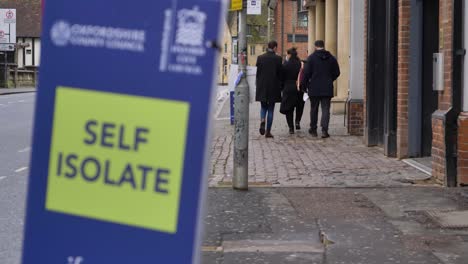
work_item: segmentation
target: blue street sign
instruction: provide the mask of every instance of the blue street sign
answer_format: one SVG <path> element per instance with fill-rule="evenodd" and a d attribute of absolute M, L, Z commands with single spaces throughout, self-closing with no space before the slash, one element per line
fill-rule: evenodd
<path fill-rule="evenodd" d="M 199 259 L 203 202 L 206 190 L 210 113 L 214 91 L 216 51 L 212 45 L 220 36 L 223 15 L 226 7 L 222 0 L 183 0 L 161 1 L 85 0 L 77 1 L 47 0 L 42 41 L 42 59 L 40 82 L 37 96 L 32 158 L 28 194 L 25 236 L 22 264 L 151 263 L 198 263 Z"/>

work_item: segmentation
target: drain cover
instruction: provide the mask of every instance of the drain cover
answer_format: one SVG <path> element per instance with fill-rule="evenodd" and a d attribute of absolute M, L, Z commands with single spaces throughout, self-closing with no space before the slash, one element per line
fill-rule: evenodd
<path fill-rule="evenodd" d="M 468 228 L 468 210 L 466 211 L 426 211 L 426 212 L 434 221 L 438 223 L 440 227 L 450 229 L 459 229 Z"/>

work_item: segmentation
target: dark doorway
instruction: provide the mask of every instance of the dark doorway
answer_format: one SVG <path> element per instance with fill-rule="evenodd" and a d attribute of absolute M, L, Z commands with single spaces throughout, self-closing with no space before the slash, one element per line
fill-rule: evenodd
<path fill-rule="evenodd" d="M 422 40 L 422 109 L 421 142 L 421 156 L 430 156 L 432 147 L 432 113 L 438 109 L 438 93 L 432 89 L 433 74 L 432 70 L 432 57 L 433 53 L 437 53 L 439 49 L 439 0 L 423 0 L 423 21 L 422 26 L 423 33 Z"/>
<path fill-rule="evenodd" d="M 365 138 L 368 145 L 379 145 L 384 146 L 385 154 L 389 156 L 396 156 L 396 84 L 397 32 L 397 8 L 396 1 L 390 0 L 386 0 L 384 5 L 381 0 L 368 0 L 368 46 L 367 55 L 366 106 L 367 120 L 365 130 Z"/>

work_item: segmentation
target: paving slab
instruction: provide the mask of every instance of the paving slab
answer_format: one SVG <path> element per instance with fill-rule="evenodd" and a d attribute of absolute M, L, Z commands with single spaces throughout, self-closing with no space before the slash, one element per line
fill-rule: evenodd
<path fill-rule="evenodd" d="M 459 240 L 452 240 L 451 243 L 446 243 L 443 245 L 433 245 L 433 251 L 434 255 L 438 257 L 440 261 L 444 264 L 464 264 L 468 263 L 468 242 Z"/>
<path fill-rule="evenodd" d="M 289 253 L 293 252 L 298 253 L 323 253 L 324 249 L 323 244 L 319 243 L 312 243 L 308 240 L 288 240 L 280 239 L 276 240 L 270 239 L 266 240 L 245 240 L 223 241 L 223 251 L 226 253 L 242 253 L 240 252 L 249 253 L 261 252 L 266 253 Z"/>
<path fill-rule="evenodd" d="M 324 248 L 319 238 L 319 231 L 316 220 L 303 220 L 287 198 L 274 188 L 264 188 L 252 189 L 247 192 L 237 191 L 227 188 L 210 188 L 208 192 L 208 208 L 205 219 L 205 227 L 203 263 L 311 263 L 310 260 L 319 260 L 323 254 Z M 234 262 L 237 258 L 238 262 Z"/>
<path fill-rule="evenodd" d="M 459 229 L 468 228 L 468 210 L 462 211 L 450 211 L 430 210 L 432 211 L 427 211 L 428 215 L 438 223 L 442 228 Z"/>
<path fill-rule="evenodd" d="M 242 263 L 249 264 L 307 264 L 323 264 L 322 255 L 318 254 L 304 253 L 285 253 L 258 252 L 254 253 L 247 253 L 249 254 L 241 253 L 228 253 L 224 255 L 222 264 L 238 264 Z"/>
<path fill-rule="evenodd" d="M 362 263 L 371 264 L 391 264 L 398 263 L 407 264 L 411 263 L 430 264 L 437 264 L 441 262 L 427 249 L 414 250 L 404 244 L 404 238 L 400 235 L 399 230 L 382 218 L 372 218 L 356 220 L 352 219 L 345 220 L 341 218 L 326 218 L 321 221 L 321 227 L 328 237 L 334 243 L 327 247 L 326 256 L 326 263 L 347 264 L 358 264 Z"/>
<path fill-rule="evenodd" d="M 362 192 L 367 198 L 382 209 L 389 217 L 397 219 L 406 216 L 408 212 L 432 210 L 438 210 L 442 208 L 445 210 L 455 210 L 460 207 L 456 200 L 458 199 L 457 192 L 451 189 L 437 188 L 428 188 L 422 187 L 420 188 L 410 188 L 388 189 L 381 190 L 373 189 L 369 189 Z"/>
<path fill-rule="evenodd" d="M 423 212 L 425 208 L 431 208 L 449 206 L 456 209 L 462 208 L 467 205 L 459 200 L 461 191 L 454 189 L 414 187 L 412 188 L 361 189 L 311 189 L 306 188 L 296 189 L 282 188 L 281 192 L 288 198 L 304 220 L 311 219 L 317 219 L 320 231 L 328 242 L 325 252 L 325 263 L 420 263 L 447 263 L 440 258 L 445 254 L 452 259 L 461 259 L 465 252 L 458 247 L 464 243 L 463 237 L 467 237 L 462 230 L 450 232 L 415 218 L 412 212 Z M 447 250 L 452 246 L 455 250 Z"/>
<path fill-rule="evenodd" d="M 450 230 L 442 228 L 429 219 L 423 212 L 429 208 L 442 207 L 450 207 L 457 211 L 464 211 L 468 204 L 463 197 L 464 189 L 453 189 L 418 187 L 401 188 L 356 189 L 348 188 L 254 188 L 246 192 L 235 191 L 229 188 L 208 188 L 209 204 L 206 222 L 203 258 L 203 263 L 270 263 L 274 264 L 291 263 L 362 264 L 391 264 L 395 263 L 410 264 L 457 264 L 466 263 L 467 256 L 468 230 Z"/>

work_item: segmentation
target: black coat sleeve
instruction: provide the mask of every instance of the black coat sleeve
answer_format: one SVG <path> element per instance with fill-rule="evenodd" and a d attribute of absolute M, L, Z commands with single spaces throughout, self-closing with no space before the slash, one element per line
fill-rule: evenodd
<path fill-rule="evenodd" d="M 337 62 L 336 58 L 334 58 L 333 63 L 334 63 L 333 68 L 333 80 L 336 80 L 340 75 L 340 70 L 338 62 Z"/>
<path fill-rule="evenodd" d="M 301 85 L 300 89 L 306 93 L 309 85 L 309 81 L 312 76 L 313 72 L 312 58 L 310 55 L 304 66 L 303 73 L 302 77 L 300 81 Z"/>
<path fill-rule="evenodd" d="M 281 90 L 284 90 L 285 81 L 286 77 L 285 79 L 287 68 L 287 64 L 285 63 L 280 67 L 281 71 L 281 77 L 280 75 L 281 86 Z"/>
<path fill-rule="evenodd" d="M 257 59 L 256 64 L 257 69 L 256 74 L 256 79 L 258 79 L 260 75 L 261 69 L 261 59 L 260 55 Z"/>
<path fill-rule="evenodd" d="M 281 91 L 283 89 L 284 75 L 284 71 L 282 62 L 282 58 L 279 56 L 277 56 L 276 64 L 277 74 L 277 79 L 279 82 Z"/>

